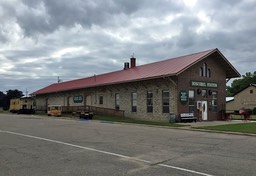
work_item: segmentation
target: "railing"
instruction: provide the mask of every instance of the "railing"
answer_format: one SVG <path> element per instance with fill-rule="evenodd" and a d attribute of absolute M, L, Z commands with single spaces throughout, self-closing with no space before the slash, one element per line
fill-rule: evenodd
<path fill-rule="evenodd" d="M 248 120 L 250 119 L 251 121 L 252 117 L 252 110 L 248 109 L 244 109 L 243 111 L 239 110 L 222 110 L 223 121 L 224 120 L 233 120 L 231 119 L 240 120 Z"/>
<path fill-rule="evenodd" d="M 45 111 L 45 113 L 47 109 L 46 106 L 35 106 L 35 111 Z"/>
<path fill-rule="evenodd" d="M 120 117 L 124 117 L 124 112 L 123 110 L 119 110 L 107 108 L 93 107 L 91 107 L 93 112 L 95 113 L 93 114 L 106 115 Z"/>
<path fill-rule="evenodd" d="M 87 108 L 84 106 L 62 106 L 62 112 L 66 113 L 79 112 L 87 110 L 87 111 L 90 110 L 88 111 L 92 110 Z"/>
<path fill-rule="evenodd" d="M 124 111 L 122 110 L 118 110 L 109 108 L 105 108 L 92 106 L 62 106 L 62 111 L 65 112 L 70 113 L 74 112 L 91 111 L 95 114 L 102 115 L 106 115 L 118 117 L 124 117 Z"/>
<path fill-rule="evenodd" d="M 105 115 L 119 117 L 124 117 L 124 110 L 118 110 L 109 108 L 105 108 L 92 106 L 62 106 L 62 112 L 67 113 L 78 112 L 87 111 L 91 111 L 95 114 L 101 115 Z M 38 111 L 45 111 L 47 110 L 46 106 L 36 106 L 35 110 Z"/>

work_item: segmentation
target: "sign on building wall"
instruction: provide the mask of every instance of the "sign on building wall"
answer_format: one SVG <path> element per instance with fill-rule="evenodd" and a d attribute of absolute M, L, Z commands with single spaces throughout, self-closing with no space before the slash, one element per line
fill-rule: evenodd
<path fill-rule="evenodd" d="M 217 83 L 207 82 L 194 81 L 190 81 L 191 86 L 200 87 L 216 88 L 218 87 L 218 84 Z"/>
<path fill-rule="evenodd" d="M 75 103 L 82 103 L 83 101 L 83 96 L 81 95 L 77 95 L 73 97 L 74 104 Z"/>
<path fill-rule="evenodd" d="M 187 103 L 188 99 L 188 95 L 186 91 L 184 90 L 183 89 L 180 93 L 180 100 L 181 104 L 185 105 Z"/>

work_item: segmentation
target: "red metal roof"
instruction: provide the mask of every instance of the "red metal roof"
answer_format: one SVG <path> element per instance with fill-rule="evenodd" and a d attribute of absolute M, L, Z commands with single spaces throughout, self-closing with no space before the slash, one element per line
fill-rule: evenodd
<path fill-rule="evenodd" d="M 213 49 L 205 51 L 184 56 L 174 58 L 144 65 L 138 66 L 124 70 L 121 70 L 104 74 L 94 76 L 65 82 L 52 84 L 31 94 L 34 95 L 43 94 L 57 92 L 72 90 L 77 89 L 93 87 L 107 85 L 122 83 L 136 81 L 149 79 L 167 76 L 177 75 L 196 63 L 208 56 L 216 51 L 219 52 L 218 49 Z M 225 58 L 222 59 L 226 60 Z M 239 73 L 235 70 L 239 74 Z"/>

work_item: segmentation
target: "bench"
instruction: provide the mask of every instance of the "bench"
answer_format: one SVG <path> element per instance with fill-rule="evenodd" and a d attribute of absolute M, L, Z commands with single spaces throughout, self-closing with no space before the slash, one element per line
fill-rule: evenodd
<path fill-rule="evenodd" d="M 194 113 L 181 113 L 180 116 L 180 122 L 195 122 L 198 120 L 196 119 L 198 118 L 194 117 Z"/>

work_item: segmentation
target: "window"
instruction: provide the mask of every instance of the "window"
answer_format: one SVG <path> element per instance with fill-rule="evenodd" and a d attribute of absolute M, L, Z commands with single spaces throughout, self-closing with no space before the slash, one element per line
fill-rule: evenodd
<path fill-rule="evenodd" d="M 204 68 L 200 67 L 199 72 L 199 76 L 201 76 L 202 78 L 203 74 L 203 69 Z"/>
<path fill-rule="evenodd" d="M 194 113 L 195 103 L 195 91 L 193 90 L 189 90 L 189 113 Z"/>
<path fill-rule="evenodd" d="M 208 77 L 210 78 L 211 76 L 211 71 L 212 70 L 208 69 L 207 76 Z"/>
<path fill-rule="evenodd" d="M 99 95 L 99 104 L 103 104 L 103 95 Z"/>
<path fill-rule="evenodd" d="M 132 112 L 137 112 L 137 93 L 133 92 L 131 95 L 131 108 Z"/>
<path fill-rule="evenodd" d="M 199 69 L 199 76 L 204 77 L 209 77 L 210 79 L 211 75 L 211 70 L 208 68 L 206 63 L 204 63 L 202 68 L 201 66 Z"/>
<path fill-rule="evenodd" d="M 212 110 L 213 112 L 217 112 L 217 92 L 212 92 Z"/>
<path fill-rule="evenodd" d="M 207 92 L 204 88 L 201 93 L 202 97 L 205 98 L 206 98 L 207 94 Z"/>
<path fill-rule="evenodd" d="M 153 112 L 153 92 L 149 92 L 148 90 L 147 95 L 147 112 Z"/>
<path fill-rule="evenodd" d="M 205 76 L 206 78 L 207 74 L 207 64 L 205 62 L 203 65 L 203 76 Z"/>
<path fill-rule="evenodd" d="M 169 113 L 169 91 L 162 91 L 162 101 L 163 109 L 163 113 Z"/>
<path fill-rule="evenodd" d="M 250 90 L 250 94 L 253 94 L 253 90 Z"/>
<path fill-rule="evenodd" d="M 115 93 L 115 109 L 118 110 L 120 109 L 120 96 L 118 92 L 116 95 Z"/>

